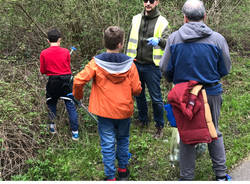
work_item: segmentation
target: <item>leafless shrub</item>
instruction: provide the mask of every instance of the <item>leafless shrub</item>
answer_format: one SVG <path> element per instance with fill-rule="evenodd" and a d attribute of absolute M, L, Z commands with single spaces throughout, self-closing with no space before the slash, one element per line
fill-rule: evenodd
<path fill-rule="evenodd" d="M 0 123 L 0 177 L 5 180 L 9 180 L 12 175 L 20 173 L 25 167 L 26 160 L 34 158 L 34 157 L 39 149 L 46 146 L 41 141 L 42 139 L 46 140 L 46 135 L 43 131 L 43 121 L 44 115 L 43 111 L 46 111 L 43 99 L 42 101 L 41 89 L 44 85 L 42 80 L 38 81 L 41 76 L 38 75 L 34 76 L 37 66 L 36 62 L 23 65 L 14 64 L 9 60 L 5 64 L 1 63 L 0 67 L 1 71 L 0 76 L 0 80 L 1 84 L 0 89 L 0 110 L 1 108 Z M 40 111 L 42 113 L 35 113 Z M 33 83 L 35 81 L 38 83 Z"/>

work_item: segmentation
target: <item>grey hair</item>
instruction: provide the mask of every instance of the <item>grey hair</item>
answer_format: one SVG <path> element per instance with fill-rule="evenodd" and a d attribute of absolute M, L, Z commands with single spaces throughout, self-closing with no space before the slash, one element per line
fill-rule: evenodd
<path fill-rule="evenodd" d="M 184 4 L 182 10 L 182 11 L 187 18 L 191 21 L 199 21 L 203 19 L 205 15 L 206 12 L 204 4 L 201 0 L 187 0 Z"/>

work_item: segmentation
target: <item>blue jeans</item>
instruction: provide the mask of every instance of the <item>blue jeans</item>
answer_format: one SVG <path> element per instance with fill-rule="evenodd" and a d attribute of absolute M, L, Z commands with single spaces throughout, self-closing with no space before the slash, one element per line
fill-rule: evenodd
<path fill-rule="evenodd" d="M 163 128 L 164 126 L 164 117 L 163 119 L 164 109 L 163 102 L 161 93 L 160 82 L 162 76 L 159 67 L 158 67 L 153 64 L 149 65 L 141 64 L 135 62 L 139 75 L 141 83 L 142 89 L 142 91 L 140 95 L 136 97 L 137 107 L 138 107 L 139 119 L 142 122 L 148 123 L 148 108 L 145 93 L 145 86 L 146 84 L 152 101 L 154 120 L 156 122 L 155 127 L 158 127 Z"/>
<path fill-rule="evenodd" d="M 117 157 L 119 169 L 120 168 L 126 168 L 128 164 L 128 160 L 129 146 L 129 136 L 130 124 L 131 120 L 130 118 L 124 119 L 114 119 L 106 118 L 98 116 L 98 130 L 100 138 L 101 150 L 103 156 L 104 170 L 105 174 L 109 180 L 115 177 L 116 174 L 115 161 Z"/>
<path fill-rule="evenodd" d="M 74 104 L 73 100 L 64 100 L 69 117 L 70 124 L 72 132 L 73 131 L 77 131 L 78 129 L 78 114 L 76 110 L 75 104 Z M 55 99 L 51 98 L 51 99 L 47 101 L 47 103 L 49 110 L 53 113 L 52 117 L 50 114 L 50 119 L 52 122 L 50 123 L 52 123 L 54 118 L 55 118 L 56 114 L 57 106 L 58 99 L 57 98 Z M 73 98 L 72 96 L 71 98 Z"/>

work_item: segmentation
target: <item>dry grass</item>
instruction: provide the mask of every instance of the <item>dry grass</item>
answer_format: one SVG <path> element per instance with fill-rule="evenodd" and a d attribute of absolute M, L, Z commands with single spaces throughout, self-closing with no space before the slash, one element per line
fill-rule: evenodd
<path fill-rule="evenodd" d="M 34 76 L 34 70 L 38 70 L 36 63 L 21 65 L 15 64 L 10 61 L 6 61 L 1 60 L 0 71 L 1 69 L 0 78 L 0 107 L 1 111 L 0 118 L 0 161 L 1 179 L 9 179 L 11 175 L 18 173 L 22 170 L 26 160 L 33 158 L 39 149 L 44 146 L 41 140 L 45 134 L 43 134 L 42 117 L 44 114 L 44 101 L 42 101 L 41 91 L 44 85 L 40 75 Z M 42 112 L 40 114 L 36 112 Z"/>

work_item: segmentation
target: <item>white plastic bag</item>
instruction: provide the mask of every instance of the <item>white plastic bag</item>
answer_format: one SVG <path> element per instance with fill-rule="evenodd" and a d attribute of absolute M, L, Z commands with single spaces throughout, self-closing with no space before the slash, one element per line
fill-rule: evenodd
<path fill-rule="evenodd" d="M 205 154 L 205 153 L 207 149 L 207 143 L 200 143 L 195 145 L 196 153 L 196 158 L 198 158 Z"/>
<path fill-rule="evenodd" d="M 170 162 L 173 167 L 177 166 L 179 163 L 179 156 L 180 142 L 180 138 L 179 133 L 177 128 L 172 128 L 172 134 L 170 142 Z"/>
<path fill-rule="evenodd" d="M 170 160 L 171 166 L 173 166 L 174 167 L 179 165 L 180 143 L 180 136 L 177 128 L 172 128 L 172 134 L 170 142 Z M 207 149 L 207 144 L 205 143 L 200 143 L 195 145 L 196 157 L 197 158 L 198 158 L 204 155 Z"/>

